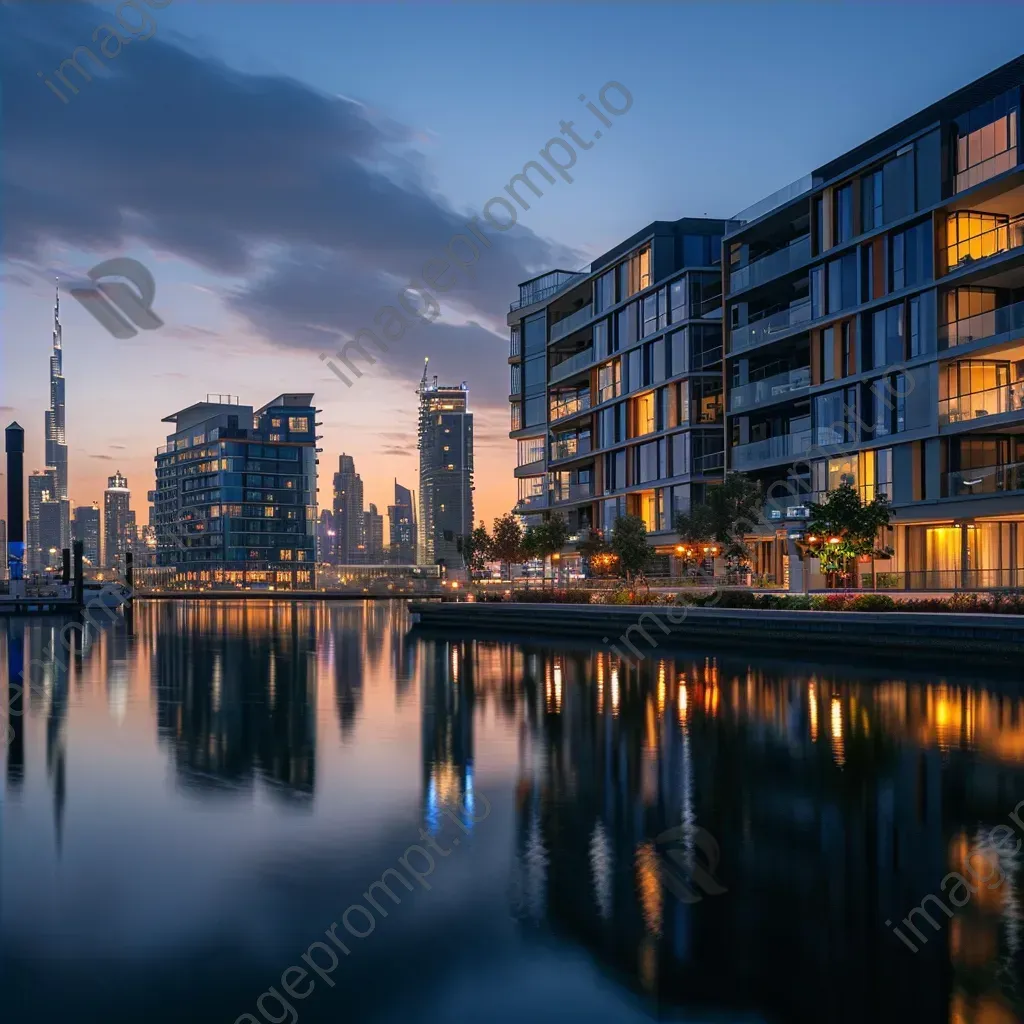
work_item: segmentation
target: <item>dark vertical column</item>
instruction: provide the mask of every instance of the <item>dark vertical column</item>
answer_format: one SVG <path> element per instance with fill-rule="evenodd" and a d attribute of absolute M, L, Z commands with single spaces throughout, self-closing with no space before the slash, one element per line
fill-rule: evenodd
<path fill-rule="evenodd" d="M 68 586 L 71 581 L 71 553 L 69 548 L 62 548 L 62 585 Z"/>
<path fill-rule="evenodd" d="M 7 458 L 7 518 L 9 575 L 12 582 L 23 580 L 23 564 L 25 551 L 24 534 L 25 523 L 23 454 L 24 450 L 24 431 L 17 422 L 12 422 L 5 430 L 5 447 Z"/>
<path fill-rule="evenodd" d="M 133 553 L 129 550 L 125 552 L 125 583 L 131 592 L 134 588 L 134 576 Z M 133 595 L 128 595 L 130 600 Z"/>
<path fill-rule="evenodd" d="M 84 600 L 84 545 L 82 540 L 74 540 L 73 545 L 73 572 L 74 588 L 73 595 L 76 606 L 82 607 Z"/>

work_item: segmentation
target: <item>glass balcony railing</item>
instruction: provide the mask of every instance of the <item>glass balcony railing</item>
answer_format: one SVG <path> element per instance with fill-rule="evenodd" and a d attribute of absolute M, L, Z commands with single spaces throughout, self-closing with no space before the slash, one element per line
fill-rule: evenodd
<path fill-rule="evenodd" d="M 564 337 L 573 331 L 587 324 L 594 316 L 592 305 L 588 304 L 575 312 L 551 325 L 550 330 L 550 340 L 553 341 Z"/>
<path fill-rule="evenodd" d="M 522 307 L 528 305 L 548 299 L 565 289 L 585 279 L 589 273 L 589 266 L 580 271 L 575 272 L 561 271 L 554 271 L 524 285 L 520 285 L 520 300 L 510 303 L 510 312 Z"/>
<path fill-rule="evenodd" d="M 730 294 L 747 288 L 758 285 L 798 268 L 809 261 L 811 257 L 810 235 L 808 234 L 796 239 L 783 248 L 754 260 L 746 266 L 731 271 L 729 276 Z"/>
<path fill-rule="evenodd" d="M 940 350 L 1010 332 L 1024 331 L 1024 300 L 1017 303 L 974 315 L 938 327 L 938 342 Z"/>
<path fill-rule="evenodd" d="M 1024 490 L 1024 462 L 1018 462 L 950 472 L 944 474 L 945 494 L 951 497 L 975 494 L 986 494 L 1010 491 Z"/>
<path fill-rule="evenodd" d="M 724 451 L 710 453 L 692 458 L 692 472 L 695 474 L 702 474 L 724 469 Z"/>
<path fill-rule="evenodd" d="M 549 378 L 552 383 L 563 379 L 570 375 L 583 369 L 595 360 L 593 347 L 589 347 L 551 367 Z"/>
<path fill-rule="evenodd" d="M 549 420 L 553 422 L 584 411 L 591 407 L 590 394 L 586 392 L 576 397 L 563 401 L 551 403 Z"/>
<path fill-rule="evenodd" d="M 550 442 L 550 458 L 552 462 L 586 454 L 591 451 L 591 440 L 590 435 L 576 436 L 563 440 Z"/>
<path fill-rule="evenodd" d="M 810 367 L 801 367 L 733 388 L 729 393 L 729 406 L 731 412 L 735 412 L 806 390 L 810 385 Z"/>
<path fill-rule="evenodd" d="M 731 468 L 738 470 L 743 470 L 776 461 L 805 454 L 811 447 L 811 430 L 805 430 L 797 433 L 780 435 L 756 442 L 735 446 L 731 449 L 730 456 Z"/>
<path fill-rule="evenodd" d="M 594 496 L 593 485 L 589 483 L 575 483 L 554 488 L 549 491 L 549 502 L 553 503 L 590 498 Z"/>
<path fill-rule="evenodd" d="M 780 335 L 811 320 L 811 301 L 806 301 L 732 330 L 730 334 L 730 352 L 735 353 L 758 345 L 768 340 L 774 335 Z"/>
<path fill-rule="evenodd" d="M 1012 148 L 1008 149 L 957 173 L 955 181 L 955 191 L 959 193 L 983 181 L 1009 170 L 1016 165 L 1017 146 L 1013 144 Z"/>
<path fill-rule="evenodd" d="M 1024 412 L 1024 380 L 988 389 L 956 396 L 940 401 L 938 417 L 940 426 L 960 423 L 1010 412 Z"/>

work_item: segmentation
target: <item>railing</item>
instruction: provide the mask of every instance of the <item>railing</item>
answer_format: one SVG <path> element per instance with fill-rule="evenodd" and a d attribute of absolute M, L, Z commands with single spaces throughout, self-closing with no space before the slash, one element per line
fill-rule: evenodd
<path fill-rule="evenodd" d="M 997 493 L 1007 491 L 1024 490 L 1024 462 L 1001 464 L 965 470 L 953 471 L 944 474 L 945 493 L 951 497 L 966 495 Z"/>
<path fill-rule="evenodd" d="M 875 590 L 932 591 L 1015 589 L 1024 587 L 1024 569 L 955 569 L 898 571 L 892 572 L 879 569 L 875 574 L 874 585 Z M 872 585 L 872 574 L 861 571 L 861 585 L 866 588 Z"/>
<path fill-rule="evenodd" d="M 1003 223 L 964 239 L 947 243 L 947 264 L 949 272 L 980 260 L 1024 246 L 1024 215 L 1018 215 Z M 950 231 L 957 215 L 953 214 L 950 217 Z"/>
<path fill-rule="evenodd" d="M 583 369 L 595 360 L 593 347 L 588 347 L 580 352 L 552 366 L 549 376 L 549 382 L 555 382 L 561 380 L 570 375 Z"/>
<path fill-rule="evenodd" d="M 594 497 L 593 484 L 584 484 L 576 483 L 570 484 L 565 488 L 552 488 L 549 492 L 549 503 L 553 504 L 566 501 L 579 500 Z"/>
<path fill-rule="evenodd" d="M 517 329 L 510 337 L 510 357 L 520 356 L 521 352 L 521 334 Z"/>
<path fill-rule="evenodd" d="M 938 329 L 938 343 L 941 350 L 1005 333 L 1024 330 L 1024 301 L 1016 303 L 961 319 L 945 325 L 940 325 Z"/>
<path fill-rule="evenodd" d="M 805 194 L 821 182 L 815 180 L 813 174 L 808 174 L 753 204 L 736 215 L 731 220 L 746 223 L 751 222 Z"/>
<path fill-rule="evenodd" d="M 694 456 L 692 459 L 692 467 L 691 472 L 695 474 L 701 474 L 717 470 L 724 469 L 724 451 L 710 453 L 700 456 Z"/>
<path fill-rule="evenodd" d="M 575 312 L 552 324 L 550 328 L 550 340 L 553 341 L 562 338 L 588 323 L 594 316 L 592 305 L 587 304 Z"/>
<path fill-rule="evenodd" d="M 781 335 L 792 328 L 811 320 L 811 304 L 809 300 L 731 330 L 729 352 L 734 353 L 756 346 L 767 340 L 773 335 Z"/>
<path fill-rule="evenodd" d="M 769 462 L 805 454 L 811 447 L 811 430 L 806 430 L 798 433 L 781 435 L 756 442 L 736 446 L 731 449 L 731 464 L 733 469 L 746 469 Z"/>
<path fill-rule="evenodd" d="M 747 265 L 730 272 L 729 279 L 729 294 L 763 283 L 797 268 L 811 260 L 810 234 L 795 239 L 783 248 L 754 260 Z"/>
<path fill-rule="evenodd" d="M 731 389 L 729 393 L 729 409 L 733 412 L 806 389 L 810 386 L 810 367 L 801 367 Z"/>
<path fill-rule="evenodd" d="M 561 441 L 552 441 L 550 447 L 550 458 L 552 462 L 587 454 L 591 451 L 591 439 L 589 435 L 584 435 Z"/>
<path fill-rule="evenodd" d="M 553 422 L 589 409 L 591 407 L 590 394 L 587 392 L 580 396 L 569 400 L 551 405 L 549 419 Z"/>
<path fill-rule="evenodd" d="M 553 283 L 540 287 L 530 288 L 524 292 L 524 286 L 520 286 L 520 298 L 510 304 L 510 312 L 527 305 L 531 305 L 549 298 L 584 279 L 590 274 L 589 266 L 583 270 L 575 272 L 558 271 L 537 280 L 542 281 L 548 278 L 554 278 Z"/>
<path fill-rule="evenodd" d="M 1024 380 L 998 387 L 951 397 L 939 402 L 938 422 L 940 426 L 971 421 L 977 419 L 1009 412 L 1024 411 Z"/>

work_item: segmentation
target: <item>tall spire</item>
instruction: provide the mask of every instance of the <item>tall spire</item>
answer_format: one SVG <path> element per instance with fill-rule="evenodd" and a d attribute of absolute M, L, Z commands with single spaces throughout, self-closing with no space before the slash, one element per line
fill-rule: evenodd
<path fill-rule="evenodd" d="M 55 282 L 55 294 L 50 361 L 50 407 L 45 414 L 45 447 L 46 469 L 54 473 L 54 484 L 56 492 L 52 497 L 63 502 L 68 502 L 68 452 L 65 416 L 65 380 L 63 374 L 62 328 L 59 316 L 59 278 Z M 62 546 L 70 545 L 70 510 L 66 507 L 62 516 Z"/>

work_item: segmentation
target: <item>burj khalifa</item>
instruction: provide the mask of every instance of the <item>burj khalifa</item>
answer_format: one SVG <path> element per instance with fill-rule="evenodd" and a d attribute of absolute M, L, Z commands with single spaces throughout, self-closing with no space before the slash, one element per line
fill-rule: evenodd
<path fill-rule="evenodd" d="M 50 361 L 50 407 L 45 414 L 45 457 L 47 474 L 51 473 L 55 490 L 50 496 L 51 501 L 60 502 L 60 548 L 70 545 L 70 507 L 68 491 L 68 450 L 66 438 L 65 409 L 65 381 L 62 364 L 62 331 L 59 316 L 59 286 L 56 292 Z"/>

